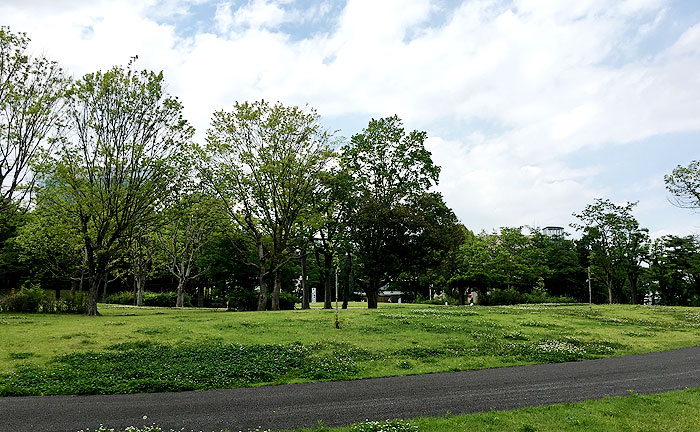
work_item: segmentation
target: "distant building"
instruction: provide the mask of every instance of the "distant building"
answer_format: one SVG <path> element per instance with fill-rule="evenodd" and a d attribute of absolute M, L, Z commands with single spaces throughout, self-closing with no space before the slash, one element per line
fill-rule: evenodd
<path fill-rule="evenodd" d="M 546 235 L 550 237 L 562 237 L 564 234 L 564 229 L 563 227 L 553 226 L 547 226 L 542 229 L 542 232 Z"/>

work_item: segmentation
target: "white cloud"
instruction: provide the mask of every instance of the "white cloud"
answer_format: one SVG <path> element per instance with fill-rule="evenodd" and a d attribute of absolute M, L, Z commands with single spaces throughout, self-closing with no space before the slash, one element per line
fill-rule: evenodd
<path fill-rule="evenodd" d="M 245 3 L 213 2 L 212 31 L 179 40 L 174 28 L 151 20 L 153 8 L 164 3 L 153 0 L 146 4 L 133 0 L 74 2 L 59 8 L 52 2 L 4 2 L 0 7 L 0 16 L 15 29 L 30 32 L 36 49 L 43 50 L 77 74 L 126 62 L 131 55 L 140 54 L 142 66 L 165 70 L 171 91 L 183 99 L 188 117 L 203 135 L 213 110 L 231 107 L 234 101 L 264 98 L 292 104 L 310 104 L 326 117 L 400 115 L 408 128 L 428 130 L 436 160 L 443 166 L 441 189 L 464 223 L 477 229 L 534 223 L 563 225 L 593 198 L 611 192 L 611 185 L 596 182 L 601 166 L 594 159 L 572 168 L 567 158 L 583 149 L 600 148 L 672 132 L 700 130 L 700 73 L 700 24 L 688 28 L 673 45 L 657 53 L 629 59 L 633 47 L 672 18 L 674 5 L 664 0 L 629 0 L 612 4 L 606 0 L 563 2 L 559 0 L 468 1 L 449 12 L 439 8 L 442 3 L 428 0 L 349 1 L 329 32 L 313 32 L 299 38 L 281 32 L 282 24 L 311 24 L 330 11 L 328 1 L 303 9 L 288 1 L 252 0 Z M 185 2 L 169 0 L 172 13 L 186 15 Z M 437 14 L 447 14 L 438 26 L 432 25 Z M 657 200 L 664 187 L 648 190 Z M 357 131 L 342 131 L 346 137 Z"/>

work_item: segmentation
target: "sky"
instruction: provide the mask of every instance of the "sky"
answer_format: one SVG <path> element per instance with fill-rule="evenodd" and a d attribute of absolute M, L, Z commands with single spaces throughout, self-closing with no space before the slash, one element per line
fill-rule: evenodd
<path fill-rule="evenodd" d="M 621 204 L 638 201 L 634 214 L 652 236 L 700 234 L 700 212 L 675 207 L 664 185 L 664 174 L 700 158 L 700 2 L 693 0 L 508 0 L 355 0 L 339 1 L 281 0 L 90 0 L 1 0 L 0 24 L 29 34 L 31 52 L 57 60 L 73 77 L 127 63 L 136 54 L 140 68 L 164 71 L 169 92 L 182 100 L 187 118 L 197 130 L 197 139 L 202 141 L 214 110 L 231 110 L 236 101 L 266 100 L 316 108 L 325 127 L 347 139 L 367 126 L 370 119 L 398 114 L 407 130 L 424 130 L 429 136 L 426 144 L 442 171 L 437 188 L 464 225 L 476 232 L 508 226 L 568 226 L 579 212 L 599 197 Z"/>

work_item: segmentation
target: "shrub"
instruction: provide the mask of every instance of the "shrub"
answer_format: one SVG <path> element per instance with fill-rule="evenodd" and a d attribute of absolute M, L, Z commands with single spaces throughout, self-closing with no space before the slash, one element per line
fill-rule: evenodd
<path fill-rule="evenodd" d="M 56 300 L 52 294 L 48 294 L 41 288 L 36 287 L 28 289 L 23 289 L 18 293 L 13 296 L 8 296 L 0 300 L 0 311 L 5 312 L 64 313 L 82 313 L 86 312 L 86 297 L 85 293 L 76 293 L 74 297 L 63 298 Z"/>
<path fill-rule="evenodd" d="M 561 303 L 574 302 L 574 300 L 568 297 L 556 297 L 548 295 L 546 292 L 538 291 L 531 293 L 521 293 L 514 288 L 510 288 L 506 289 L 496 289 L 489 291 L 487 295 L 483 295 L 479 297 L 479 304 L 484 305 L 504 305 L 525 304 L 548 303 Z"/>
<path fill-rule="evenodd" d="M 143 297 L 143 305 L 146 306 L 169 307 L 175 307 L 177 300 L 177 293 L 175 292 L 154 293 L 150 292 L 144 292 Z M 185 293 L 184 296 L 184 306 L 188 307 L 192 307 L 191 299 L 189 295 Z"/>
<path fill-rule="evenodd" d="M 131 305 L 135 304 L 134 293 L 129 291 L 122 292 L 116 293 L 109 295 L 106 299 L 106 303 L 111 304 Z"/>
<path fill-rule="evenodd" d="M 300 299 L 292 294 L 285 292 L 280 292 L 280 297 L 279 302 L 280 310 L 294 310 L 295 303 L 299 303 Z M 267 309 L 271 311 L 272 303 L 272 297 L 269 293 L 267 301 Z"/>
<path fill-rule="evenodd" d="M 251 311 L 257 309 L 258 295 L 255 291 L 246 289 L 242 287 L 235 287 L 230 293 L 227 299 L 227 309 L 230 311 Z"/>
<path fill-rule="evenodd" d="M 7 312 L 39 312 L 41 304 L 44 298 L 44 291 L 40 288 L 35 287 L 27 289 L 23 288 L 13 296 L 8 296 L 0 301 L 0 311 Z"/>
<path fill-rule="evenodd" d="M 296 296 L 290 293 L 284 292 L 280 292 L 280 309 L 285 310 L 293 310 L 296 303 L 300 303 L 300 299 Z"/>

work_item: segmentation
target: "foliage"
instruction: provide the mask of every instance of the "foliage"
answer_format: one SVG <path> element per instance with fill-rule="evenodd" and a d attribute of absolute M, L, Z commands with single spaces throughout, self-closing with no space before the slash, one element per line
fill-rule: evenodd
<path fill-rule="evenodd" d="M 86 297 L 84 293 L 76 293 L 75 295 L 57 300 L 52 294 L 47 293 L 42 289 L 38 287 L 23 289 L 14 295 L 7 296 L 0 299 L 0 312 L 10 312 L 19 313 L 23 312 L 46 313 L 84 313 L 86 310 Z"/>
<path fill-rule="evenodd" d="M 73 227 L 83 240 L 86 265 L 90 283 L 88 302 L 88 315 L 97 315 L 97 293 L 105 274 L 123 246 L 127 235 L 149 221 L 159 203 L 166 201 L 173 179 L 179 174 L 176 165 L 180 150 L 194 132 L 182 117 L 183 108 L 180 102 L 165 93 L 162 73 L 135 70 L 133 60 L 127 68 L 115 67 L 105 72 L 90 73 L 74 83 L 67 94 L 67 115 L 74 137 L 62 140 L 56 153 L 49 156 L 36 169 L 41 173 L 43 198 L 58 209 L 56 213 L 64 216 L 64 223 Z"/>
<path fill-rule="evenodd" d="M 36 287 L 34 288 L 22 289 L 13 296 L 6 296 L 0 303 L 0 311 L 5 312 L 39 312 L 41 304 L 45 294 L 43 289 Z"/>
<path fill-rule="evenodd" d="M 494 289 L 485 294 L 480 295 L 479 300 L 479 304 L 485 306 L 525 304 L 550 303 L 574 303 L 573 299 L 566 297 L 555 297 L 543 292 L 526 293 L 522 293 L 512 287 L 505 289 Z"/>
<path fill-rule="evenodd" d="M 189 282 L 198 278 L 203 274 L 205 269 L 197 269 L 198 259 L 207 243 L 213 239 L 215 232 L 220 230 L 223 218 L 219 203 L 212 198 L 198 192 L 185 191 L 177 196 L 177 201 L 161 214 L 162 222 L 156 229 L 156 247 L 163 257 L 171 274 L 178 280 L 177 289 L 178 297 L 176 307 L 184 307 L 184 290 Z"/>
<path fill-rule="evenodd" d="M 608 291 L 608 299 L 609 303 L 625 301 L 622 290 L 626 280 L 630 283 L 631 296 L 630 301 L 634 304 L 638 303 L 637 286 L 641 270 L 640 265 L 645 258 L 648 248 L 649 237 L 647 228 L 641 228 L 632 214 L 632 210 L 637 203 L 629 203 L 625 205 L 617 205 L 606 199 L 597 199 L 593 204 L 589 205 L 579 214 L 573 213 L 582 223 L 571 225 L 582 233 L 582 242 L 587 245 L 590 252 L 589 259 L 595 267 L 593 274 L 602 276 Z"/>
<path fill-rule="evenodd" d="M 252 311 L 257 309 L 257 302 L 258 296 L 256 292 L 242 287 L 235 287 L 231 290 L 227 300 L 227 306 L 228 310 L 243 311 Z"/>
<path fill-rule="evenodd" d="M 106 298 L 105 303 L 110 304 L 131 305 L 135 305 L 135 300 L 134 293 L 130 291 L 125 291 L 111 294 Z"/>
<path fill-rule="evenodd" d="M 651 247 L 649 272 L 648 277 L 651 282 L 651 290 L 657 292 L 661 298 L 656 300 L 659 304 L 672 305 L 685 305 L 700 306 L 700 238 L 693 236 L 680 237 L 669 235 L 656 240 Z"/>
<path fill-rule="evenodd" d="M 258 270 L 258 285 L 260 289 L 258 309 L 265 309 L 268 292 L 267 276 L 272 275 L 274 279 L 272 309 L 278 309 L 279 295 L 281 290 L 280 269 L 295 256 L 295 247 L 299 242 L 299 236 L 306 233 L 303 216 L 307 214 L 312 194 L 319 180 L 319 175 L 328 162 L 330 134 L 322 129 L 316 111 L 258 101 L 253 103 L 236 103 L 231 112 L 219 111 L 213 114 L 212 125 L 207 134 L 206 156 L 200 167 L 200 175 L 221 201 L 231 219 L 236 222 L 249 248 L 241 248 L 238 258 Z M 253 258 L 246 252 L 250 249 L 257 251 Z"/>
<path fill-rule="evenodd" d="M 667 189 L 675 196 L 677 205 L 681 207 L 690 208 L 700 208 L 700 159 L 692 162 L 686 167 L 679 165 L 675 168 L 671 174 L 664 177 Z"/>
<path fill-rule="evenodd" d="M 341 154 L 342 165 L 350 177 L 349 200 L 349 239 L 355 246 L 353 252 L 358 272 L 368 298 L 368 307 L 376 308 L 377 296 L 380 288 L 418 264 L 417 257 L 427 256 L 421 253 L 435 244 L 430 242 L 437 239 L 420 236 L 423 232 L 449 230 L 449 225 L 456 225 L 456 218 L 442 202 L 442 196 L 427 191 L 438 182 L 440 169 L 433 163 L 430 152 L 425 148 L 426 133 L 417 131 L 406 133 L 401 120 L 396 116 L 370 121 L 367 127 L 360 133 L 353 135 L 349 144 L 343 147 Z M 441 243 L 436 251 L 450 246 Z"/>
<path fill-rule="evenodd" d="M 143 306 L 166 307 L 175 307 L 177 302 L 178 292 L 164 292 L 160 293 L 148 292 L 143 292 Z M 132 305 L 135 303 L 134 294 L 133 292 L 121 292 L 119 293 L 114 293 L 107 297 L 106 302 L 111 304 Z M 190 295 L 184 294 L 183 306 L 192 307 Z"/>
<path fill-rule="evenodd" d="M 61 125 L 60 113 L 63 102 L 62 97 L 68 82 L 59 66 L 54 62 L 42 57 L 33 57 L 26 52 L 30 40 L 25 33 L 13 33 L 7 26 L 0 26 L 0 214 L 10 210 L 13 206 L 31 196 L 34 180 L 30 166 L 41 152 L 50 148 Z"/>

